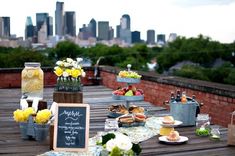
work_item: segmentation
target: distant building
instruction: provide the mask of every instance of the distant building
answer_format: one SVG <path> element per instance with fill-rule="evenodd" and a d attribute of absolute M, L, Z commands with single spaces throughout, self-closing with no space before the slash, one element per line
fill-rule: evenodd
<path fill-rule="evenodd" d="M 53 36 L 53 17 L 49 16 L 47 18 L 47 36 Z"/>
<path fill-rule="evenodd" d="M 64 23 L 65 21 L 65 35 L 76 36 L 76 15 L 74 11 L 67 11 L 69 12 L 65 12 Z"/>
<path fill-rule="evenodd" d="M 38 43 L 43 43 L 44 45 L 47 41 L 47 25 L 45 21 L 41 26 L 40 30 L 38 32 Z"/>
<path fill-rule="evenodd" d="M 31 17 L 29 15 L 26 20 L 25 29 L 25 39 L 32 38 L 34 37 L 34 28 Z"/>
<path fill-rule="evenodd" d="M 128 14 L 124 14 L 121 19 L 121 29 L 126 29 L 130 30 L 130 16 Z"/>
<path fill-rule="evenodd" d="M 147 44 L 155 44 L 155 30 L 147 30 Z"/>
<path fill-rule="evenodd" d="M 131 37 L 132 35 L 132 43 L 140 43 L 141 41 L 140 36 L 140 32 L 138 31 L 133 31 Z"/>
<path fill-rule="evenodd" d="M 122 26 L 118 25 L 116 27 L 116 38 L 120 38 L 120 31 L 121 27 Z"/>
<path fill-rule="evenodd" d="M 168 42 L 174 42 L 172 41 L 176 40 L 177 36 L 177 34 L 175 33 L 170 33 L 169 37 Z"/>
<path fill-rule="evenodd" d="M 165 38 L 165 34 L 158 34 L 157 37 L 157 44 L 162 45 L 164 45 L 166 42 Z"/>
<path fill-rule="evenodd" d="M 131 37 L 130 22 L 130 16 L 126 14 L 124 15 L 123 15 L 120 21 L 120 28 L 121 26 L 120 31 L 120 39 L 124 41 L 129 44 L 131 44 Z"/>
<path fill-rule="evenodd" d="M 114 37 L 114 29 L 111 27 L 109 27 L 109 40 L 112 40 Z"/>
<path fill-rule="evenodd" d="M 98 40 L 109 40 L 109 22 L 107 21 L 99 21 L 98 24 Z"/>
<path fill-rule="evenodd" d="M 92 37 L 96 38 L 96 34 L 97 36 L 96 31 L 97 27 L 95 19 L 92 18 L 89 24 L 88 23 L 88 28 L 91 33 L 91 37 Z"/>
<path fill-rule="evenodd" d="M 4 32 L 3 27 L 4 29 L 3 23 L 3 19 L 4 18 L 0 17 L 0 38 L 3 37 L 3 30 Z"/>
<path fill-rule="evenodd" d="M 83 40 L 88 40 L 91 36 L 92 38 L 92 33 L 89 28 L 90 27 L 88 27 L 84 24 L 83 23 L 83 27 L 79 29 L 79 38 Z"/>
<path fill-rule="evenodd" d="M 55 34 L 61 37 L 62 36 L 64 35 L 64 2 L 56 2 L 55 18 Z"/>
<path fill-rule="evenodd" d="M 5 38 L 9 38 L 11 34 L 10 31 L 10 17 L 0 17 L 0 37 Z"/>
<path fill-rule="evenodd" d="M 36 13 L 36 23 L 37 31 L 39 31 L 44 23 L 46 23 L 46 27 L 47 25 L 47 23 L 48 13 Z"/>

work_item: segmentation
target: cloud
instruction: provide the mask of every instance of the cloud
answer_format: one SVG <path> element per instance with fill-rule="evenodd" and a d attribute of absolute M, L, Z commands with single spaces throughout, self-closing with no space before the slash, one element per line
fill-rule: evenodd
<path fill-rule="evenodd" d="M 211 5 L 228 5 L 232 3 L 235 3 L 235 0 L 173 0 L 173 4 L 180 6 L 187 7 L 194 7 L 198 6 Z"/>

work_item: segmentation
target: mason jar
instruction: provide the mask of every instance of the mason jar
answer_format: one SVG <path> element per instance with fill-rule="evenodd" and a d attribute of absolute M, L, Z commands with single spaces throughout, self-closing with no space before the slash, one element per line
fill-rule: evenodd
<path fill-rule="evenodd" d="M 209 114 L 198 114 L 196 121 L 196 134 L 200 136 L 208 136 L 210 133 L 210 119 Z"/>
<path fill-rule="evenodd" d="M 32 99 L 36 98 L 43 99 L 43 88 L 44 84 L 43 80 L 44 78 L 44 74 L 41 68 L 40 69 L 41 64 L 37 62 L 27 62 L 23 65 L 25 65 L 25 67 L 22 71 L 21 76 L 21 84 L 22 96 L 23 98 Z"/>

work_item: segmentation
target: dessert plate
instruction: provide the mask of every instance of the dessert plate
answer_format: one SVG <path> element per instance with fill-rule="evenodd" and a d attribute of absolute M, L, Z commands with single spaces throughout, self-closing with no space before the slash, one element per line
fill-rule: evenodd
<path fill-rule="evenodd" d="M 161 122 L 160 125 L 164 127 L 175 127 L 180 125 L 184 122 L 177 120 L 175 120 L 174 124 L 166 124 Z"/>
<path fill-rule="evenodd" d="M 177 141 L 169 141 L 167 138 L 167 136 L 161 136 L 160 138 L 159 136 L 159 141 L 169 144 L 181 144 L 187 142 L 189 140 L 188 137 L 182 136 L 178 136 L 181 138 Z"/>

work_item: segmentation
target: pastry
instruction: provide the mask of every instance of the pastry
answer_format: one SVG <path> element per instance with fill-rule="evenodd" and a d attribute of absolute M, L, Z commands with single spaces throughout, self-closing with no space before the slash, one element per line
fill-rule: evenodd
<path fill-rule="evenodd" d="M 132 115 L 127 115 L 129 116 L 123 116 L 119 118 L 119 122 L 124 123 L 130 124 L 134 122 L 134 119 Z"/>
<path fill-rule="evenodd" d="M 145 110 L 143 109 L 145 108 L 141 107 L 133 105 L 133 107 L 132 105 L 129 109 L 129 112 L 134 114 L 137 113 L 142 113 L 143 114 Z"/>
<path fill-rule="evenodd" d="M 112 105 L 109 107 L 109 111 L 116 113 L 127 114 L 128 114 L 128 111 L 124 105 Z"/>
<path fill-rule="evenodd" d="M 134 115 L 136 116 L 134 117 L 136 122 L 145 122 L 146 118 L 147 117 L 143 114 L 139 113 Z"/>
<path fill-rule="evenodd" d="M 174 122 L 175 122 L 173 117 L 171 116 L 164 116 L 163 119 L 162 123 L 165 124 L 174 124 Z"/>
<path fill-rule="evenodd" d="M 178 131 L 171 131 L 169 135 L 167 136 L 167 140 L 172 141 L 178 141 L 180 138 Z"/>

